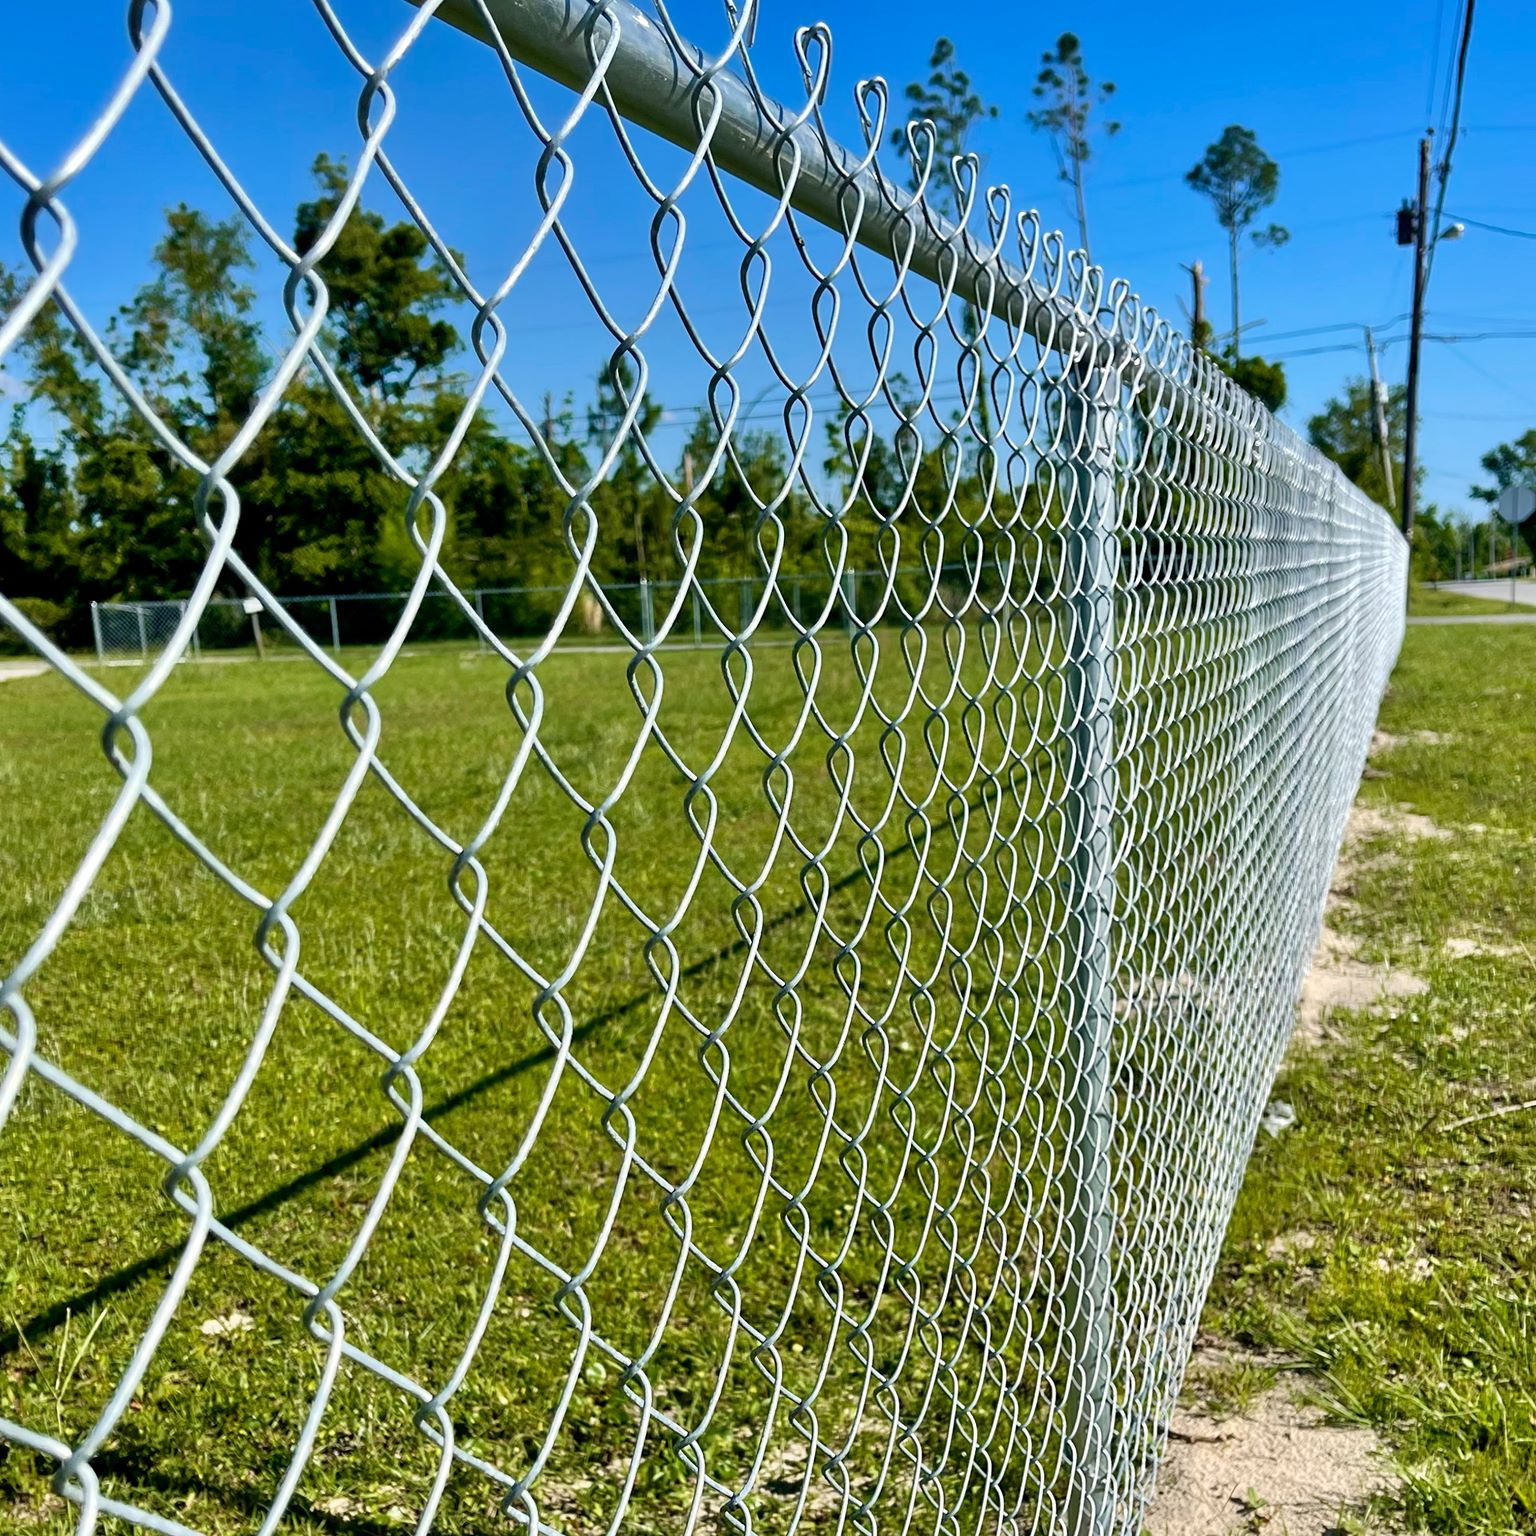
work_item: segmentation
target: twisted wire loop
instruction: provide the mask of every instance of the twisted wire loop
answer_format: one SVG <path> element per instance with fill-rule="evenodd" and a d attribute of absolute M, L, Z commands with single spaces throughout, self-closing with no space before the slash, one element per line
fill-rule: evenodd
<path fill-rule="evenodd" d="M 169 1245 L 119 1286 L 102 1368 L 61 1408 L 21 1391 L 0 1435 L 35 1458 L 81 1533 L 110 1518 L 152 1532 L 297 1529 L 377 1512 L 359 1460 L 370 1436 L 396 1464 L 382 1519 L 416 1529 L 560 1531 L 1137 1531 L 1223 1231 L 1292 1014 L 1382 689 L 1400 641 L 1405 550 L 1385 515 L 1143 306 L 917 124 L 897 152 L 884 83 L 855 87 L 856 149 L 833 140 L 830 33 L 797 33 L 798 104 L 772 102 L 753 65 L 754 6 L 730 6 L 718 52 L 694 49 L 663 7 L 468 0 L 406 12 L 387 52 L 368 54 L 327 0 L 312 39 L 352 73 L 358 132 L 334 209 L 302 252 L 254 201 L 169 71 L 170 0 L 132 0 L 127 65 L 99 117 L 53 169 L 33 169 L 0 143 L 28 270 L 0 324 L 0 357 L 52 312 L 194 492 L 187 505 L 207 552 L 194 588 L 162 609 L 128 684 L 60 649 L 5 595 L 0 617 L 96 711 L 110 783 L 77 860 L 5 978 L 0 1147 L 46 1163 L 62 1125 L 127 1168 L 159 1168 Z M 169 114 L 280 278 L 285 335 L 246 414 L 211 459 L 186 444 L 67 282 L 79 245 L 71 187 L 137 106 Z M 359 663 L 273 594 L 241 552 L 242 474 L 301 383 L 321 390 L 395 489 L 417 567 Z M 266 792 L 304 828 L 302 845 L 274 861 L 186 787 L 176 690 L 230 593 L 246 595 L 335 709 L 321 793 L 269 762 Z M 473 359 L 450 416 L 392 443 L 334 354 L 327 262 L 373 198 L 403 209 L 460 295 Z M 114 1006 L 110 978 L 71 977 L 77 934 L 133 921 L 92 894 L 154 838 L 187 854 L 173 868 L 245 915 L 208 930 L 201 966 L 233 968 L 242 927 L 261 961 L 217 1020 L 188 972 L 164 979 L 218 1078 L 144 1048 L 110 1064 L 84 1042 Z M 412 98 L 414 52 L 451 41 L 459 65 L 504 78 L 529 166 L 518 249 L 503 270 L 472 273 L 391 150 Z M 559 578 L 538 626 L 515 635 L 450 575 L 448 493 L 468 435 L 488 415 L 521 436 L 560 503 Z M 488 722 L 472 816 L 453 810 L 390 725 L 410 641 L 447 611 L 500 691 L 468 690 L 440 728 Z M 604 342 L 615 401 L 589 459 L 564 452 L 539 404 L 541 342 L 518 336 L 529 273 L 557 268 Z M 433 883 L 407 893 L 398 964 L 432 972 L 426 993 L 342 982 L 335 940 L 370 873 L 354 832 L 411 843 Z M 287 1094 L 351 1127 L 365 1096 L 388 1121 L 357 1148 L 331 1136 L 298 1185 L 339 1191 L 313 1221 L 260 1184 Z M 612 301 L 571 215 L 587 157 L 643 200 L 650 246 L 627 253 L 643 294 Z M 268 1363 L 234 1410 L 200 1378 L 198 1316 L 234 1296 L 270 1331 Z M 600 492 L 621 465 L 667 501 L 670 535 L 640 587 L 616 579 Z M 145 1426 L 163 1414 L 247 1463 L 226 1487 L 184 1470 Z M 689 381 L 701 423 L 685 470 L 646 403 L 656 374 Z M 341 1041 L 353 1070 L 304 1081 L 292 1064 L 321 1040 Z M 186 1101 L 162 1111 L 140 1071 L 182 1073 Z M 254 667 L 221 675 L 261 729 Z"/>

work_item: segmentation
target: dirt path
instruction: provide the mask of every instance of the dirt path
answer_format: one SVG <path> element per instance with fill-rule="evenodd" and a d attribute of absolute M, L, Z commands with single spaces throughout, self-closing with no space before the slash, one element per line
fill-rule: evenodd
<path fill-rule="evenodd" d="M 1361 1530 L 1361 1512 L 1373 1494 L 1385 1490 L 1391 1476 L 1381 1444 L 1371 1429 L 1328 1424 L 1319 1408 L 1306 1404 L 1300 1378 L 1282 1376 L 1276 1386 L 1254 1399 L 1242 1412 L 1225 1415 L 1187 1409 L 1175 1415 L 1166 1458 L 1145 1524 L 1150 1536 L 1256 1536 L 1336 1536 L 1341 1530 Z M 1198 1352 L 1190 1371 L 1197 1381 L 1204 1364 L 1225 1359 L 1219 1352 Z"/>
<path fill-rule="evenodd" d="M 1252 1399 L 1242 1411 L 1222 1414 L 1208 1407 L 1186 1408 L 1177 1414 L 1145 1526 L 1152 1536 L 1221 1536 L 1265 1532 L 1273 1536 L 1328 1536 L 1342 1529 L 1357 1530 L 1370 1497 L 1391 1487 L 1394 1473 L 1373 1430 L 1329 1424 L 1320 1410 L 1307 1402 L 1307 1378 L 1282 1371 L 1273 1386 Z M 1409 971 L 1369 964 L 1359 958 L 1360 942 L 1334 923 L 1352 909 L 1355 876 L 1367 863 L 1393 859 L 1392 842 L 1450 836 L 1430 820 L 1401 807 L 1354 806 L 1329 892 L 1322 931 L 1304 987 L 1291 1052 L 1324 1049 L 1334 1037 L 1328 1018 L 1335 1009 L 1365 1010 L 1389 998 L 1417 995 L 1428 989 L 1423 980 Z M 1191 1362 L 1184 1397 L 1198 1399 L 1203 1378 L 1230 1365 L 1233 1352 L 1207 1346 Z M 1377 733 L 1372 756 L 1387 754 L 1403 740 Z"/>

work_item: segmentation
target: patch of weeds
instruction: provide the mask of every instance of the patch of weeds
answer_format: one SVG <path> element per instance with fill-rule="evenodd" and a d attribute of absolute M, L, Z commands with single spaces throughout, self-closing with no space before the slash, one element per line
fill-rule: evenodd
<path fill-rule="evenodd" d="M 1490 583 L 1490 596 L 1482 597 L 1441 590 L 1419 583 L 1414 585 L 1410 595 L 1408 610 L 1410 616 L 1486 615 L 1490 614 L 1531 612 L 1530 606 L 1511 602 L 1505 597 L 1492 596 L 1500 584 Z"/>
<path fill-rule="evenodd" d="M 1430 984 L 1425 994 L 1331 1017 L 1334 1040 L 1327 1051 L 1293 1053 L 1274 1092 L 1295 1104 L 1298 1123 L 1279 1141 L 1256 1146 L 1205 1313 L 1204 1331 L 1258 1352 L 1281 1351 L 1303 1362 L 1330 1417 L 1373 1426 L 1393 1450 L 1404 1473 L 1385 1516 L 1394 1527 L 1477 1536 L 1536 1528 L 1536 1126 L 1536 1112 L 1491 1113 L 1536 1096 L 1536 907 L 1529 895 L 1536 864 L 1536 759 L 1530 732 L 1536 693 L 1536 628 L 1411 628 L 1380 722 L 1396 742 L 1360 795 L 1367 807 L 1407 806 L 1453 834 L 1449 839 L 1400 838 L 1353 873 L 1350 924 L 1368 958 L 1407 964 Z M 1498 944 L 1470 961 L 1446 947 L 1471 921 Z"/>
<path fill-rule="evenodd" d="M 1192 1368 L 1187 1379 L 1187 1395 L 1197 1407 L 1215 1418 L 1248 1413 L 1260 1398 L 1273 1389 L 1279 1380 L 1280 1371 L 1277 1365 L 1247 1360 L 1203 1362 Z"/>

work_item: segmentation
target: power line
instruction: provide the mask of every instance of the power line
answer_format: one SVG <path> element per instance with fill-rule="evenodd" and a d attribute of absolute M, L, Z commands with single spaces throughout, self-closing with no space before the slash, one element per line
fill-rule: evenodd
<path fill-rule="evenodd" d="M 1298 148 L 1284 148 L 1274 152 L 1277 159 L 1288 160 L 1335 152 L 1340 150 L 1388 142 L 1400 142 L 1414 130 L 1404 128 L 1303 146 Z M 1151 175 L 1134 177 L 1098 183 L 1099 191 L 1105 191 L 1179 182 L 1186 180 L 1185 173 L 1158 173 Z"/>
<path fill-rule="evenodd" d="M 1489 223 L 1471 218 L 1452 215 L 1455 221 L 1482 230 L 1516 238 L 1536 240 L 1536 231 L 1530 231 Z"/>
<path fill-rule="evenodd" d="M 1474 422 L 1484 423 L 1491 422 L 1528 422 L 1531 418 L 1531 411 L 1503 413 L 1430 411 L 1421 413 L 1423 419 L 1441 421 Z M 1486 375 L 1498 382 L 1496 375 Z"/>
<path fill-rule="evenodd" d="M 1451 346 L 1490 341 L 1523 340 L 1536 339 L 1536 330 L 1519 330 L 1505 329 L 1467 332 L 1422 333 L 1421 340 Z M 1363 344 L 1359 342 L 1341 342 L 1268 354 L 1269 360 L 1278 361 L 1335 353 L 1354 352 L 1361 350 Z M 1394 336 L 1377 337 L 1378 346 L 1383 352 L 1391 345 L 1407 341 L 1408 335 L 1399 334 Z"/>
<path fill-rule="evenodd" d="M 1264 342 L 1300 338 L 1340 331 L 1357 331 L 1367 328 L 1374 330 L 1384 330 L 1410 317 L 1404 312 L 1369 327 L 1363 322 L 1355 321 L 1330 323 L 1284 332 L 1266 332 Z"/>
<path fill-rule="evenodd" d="M 1434 38 L 1427 84 L 1424 115 L 1426 122 L 1430 119 L 1434 109 L 1434 97 L 1439 75 L 1439 67 L 1446 15 L 1447 0 L 1439 0 L 1436 10 Z"/>
<path fill-rule="evenodd" d="M 1507 380 L 1476 362 L 1471 355 L 1453 349 L 1449 355 L 1468 369 L 1487 379 L 1512 398 L 1536 411 L 1536 395 L 1528 395 Z"/>
<path fill-rule="evenodd" d="M 1455 74 L 1455 50 L 1447 57 L 1440 98 L 1439 118 L 1429 120 L 1429 127 L 1443 140 L 1447 132 Z M 1464 25 L 1464 9 L 1466 0 L 1458 0 L 1450 36 L 1454 38 L 1460 34 Z M 1439 54 L 1437 47 L 1437 63 Z"/>
<path fill-rule="evenodd" d="M 1478 332 L 1456 333 L 1424 333 L 1423 340 L 1449 344 L 1457 344 L 1495 340 L 1525 340 L 1536 339 L 1536 328 L 1522 330 L 1489 330 Z"/>
<path fill-rule="evenodd" d="M 1447 128 L 1446 119 L 1442 116 L 1445 149 L 1438 170 L 1438 190 L 1434 216 L 1428 231 L 1428 248 L 1425 286 L 1427 290 L 1442 220 L 1453 156 L 1459 132 L 1464 95 L 1466 71 L 1475 11 L 1475 0 L 1464 0 L 1461 32 L 1454 73 L 1454 89 Z"/>

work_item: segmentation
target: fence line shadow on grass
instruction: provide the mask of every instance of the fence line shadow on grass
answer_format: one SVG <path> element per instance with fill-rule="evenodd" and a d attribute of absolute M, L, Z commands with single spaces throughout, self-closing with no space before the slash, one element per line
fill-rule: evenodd
<path fill-rule="evenodd" d="M 172 1266 L 183 1248 L 168 1244 L 22 1322 L 12 1318 L 10 1327 L 0 1334 L 0 1359 L 5 1359 L 82 1312 L 123 1293 L 148 1276 Z M 404 1128 L 393 1124 L 219 1218 L 221 1224 L 233 1231 L 282 1207 L 288 1201 L 393 1146 Z M 490 1091 L 552 1061 L 558 1053 L 555 1045 L 545 1045 L 485 1074 L 422 1110 L 421 1122 L 431 1124 Z M 570 1043 L 576 1044 L 655 999 L 654 991 L 645 988 L 573 1028 Z M 694 980 L 720 963 L 743 954 L 754 941 L 741 937 L 708 953 L 679 972 L 679 980 Z M 780 911 L 762 925 L 757 938 L 775 931 L 810 911 L 808 898 Z M 862 866 L 846 872 L 828 887 L 827 894 L 841 893 L 869 877 Z M 893 861 L 913 854 L 911 841 L 890 852 Z M 1060 741 L 1036 743 L 1035 757 L 1051 753 Z M 966 802 L 971 813 L 983 809 L 984 794 Z"/>

